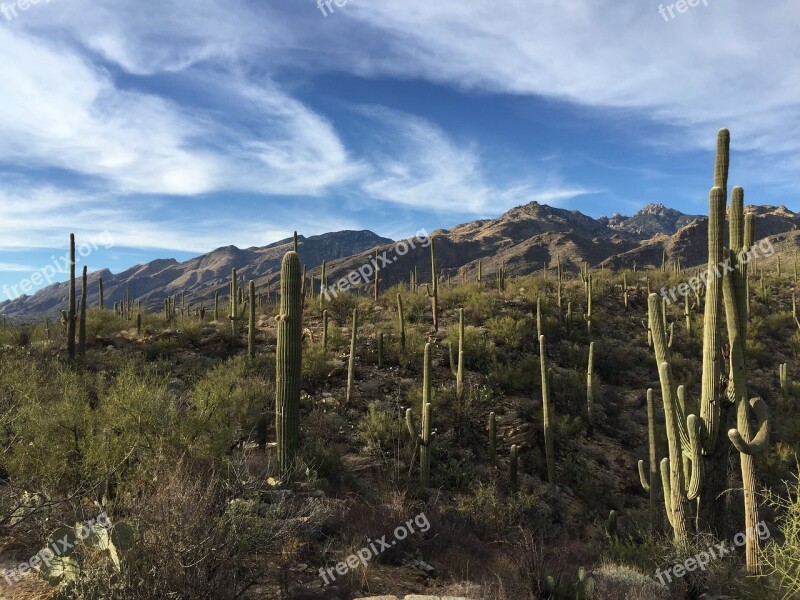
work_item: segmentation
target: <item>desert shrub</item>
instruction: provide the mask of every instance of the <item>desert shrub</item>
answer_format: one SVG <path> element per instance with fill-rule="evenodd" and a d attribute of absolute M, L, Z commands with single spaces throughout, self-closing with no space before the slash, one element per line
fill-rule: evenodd
<path fill-rule="evenodd" d="M 303 349 L 302 360 L 302 373 L 301 377 L 302 385 L 306 390 L 313 390 L 319 387 L 325 383 L 329 374 L 333 368 L 335 364 L 329 352 L 324 349 L 321 343 L 317 344 L 310 344 Z"/>
<path fill-rule="evenodd" d="M 369 406 L 368 410 L 360 419 L 357 424 L 358 437 L 364 444 L 367 449 L 383 452 L 391 449 L 397 444 L 401 434 L 401 422 L 397 415 L 381 408 L 380 403 L 372 402 Z"/>
<path fill-rule="evenodd" d="M 463 346 L 465 357 L 465 365 L 468 369 L 484 373 L 488 371 L 494 356 L 494 345 L 485 331 L 471 326 L 465 326 Z M 448 336 L 447 341 L 453 344 L 454 358 L 457 360 L 459 333 L 458 322 L 448 327 Z"/>
<path fill-rule="evenodd" d="M 494 359 L 488 374 L 489 380 L 491 384 L 498 387 L 503 391 L 509 393 L 518 393 L 529 392 L 539 386 L 541 381 L 540 368 L 540 361 L 538 357 L 531 354 L 526 354 L 520 357 L 512 359 L 500 357 Z"/>
<path fill-rule="evenodd" d="M 424 347 L 427 340 L 426 329 L 421 326 L 406 326 L 406 342 L 405 349 L 399 350 L 399 364 L 405 368 L 421 369 L 423 364 L 424 354 Z"/>
<path fill-rule="evenodd" d="M 595 582 L 595 592 L 589 597 L 598 600 L 610 598 L 617 600 L 670 600 L 671 596 L 668 588 L 660 585 L 650 577 L 633 568 L 626 566 L 607 563 L 591 572 Z"/>
<path fill-rule="evenodd" d="M 520 491 L 510 496 L 500 492 L 495 482 L 485 483 L 479 482 L 470 493 L 456 497 L 456 509 L 482 537 L 489 535 L 496 539 L 501 539 L 517 527 L 522 526 L 538 531 L 550 529 L 549 520 L 551 509 L 544 501 L 543 492 L 529 493 Z"/>
<path fill-rule="evenodd" d="M 481 288 L 475 288 L 464 300 L 463 307 L 465 311 L 465 318 L 470 324 L 477 325 L 482 323 L 495 312 L 494 297 Z"/>
<path fill-rule="evenodd" d="M 216 457 L 221 457 L 231 452 L 240 442 L 255 438 L 255 429 L 262 412 L 271 410 L 270 398 L 274 398 L 274 382 L 263 379 L 263 372 L 244 355 L 227 360 L 214 368 L 195 384 L 190 394 L 190 417 L 187 423 L 187 432 L 189 443 Z"/>
<path fill-rule="evenodd" d="M 144 355 L 147 360 L 154 361 L 170 358 L 181 349 L 180 343 L 175 338 L 166 338 L 157 340 L 151 344 L 147 345 L 144 350 Z"/>
<path fill-rule="evenodd" d="M 774 576 L 780 580 L 781 590 L 784 594 L 785 600 L 800 595 L 800 478 L 796 475 L 794 481 L 786 484 L 789 492 L 788 497 L 782 498 L 773 494 L 769 498 L 773 507 L 779 511 L 778 523 L 783 541 L 775 540 L 771 541 L 764 551 L 765 560 L 771 569 Z"/>
<path fill-rule="evenodd" d="M 514 317 L 509 315 L 490 318 L 485 325 L 495 343 L 507 350 L 515 350 L 520 349 L 527 334 L 531 332 L 531 328 L 526 319 Z"/>
<path fill-rule="evenodd" d="M 401 292 L 404 310 L 404 314 L 407 324 L 416 323 L 431 323 L 431 301 L 423 285 L 417 293 L 405 292 Z"/>
<path fill-rule="evenodd" d="M 345 326 L 352 321 L 352 313 L 354 308 L 358 307 L 359 303 L 357 296 L 351 293 L 346 292 L 342 292 L 335 295 L 331 294 L 330 299 L 323 302 L 323 308 L 328 311 L 329 317 L 335 321 L 340 326 Z"/>

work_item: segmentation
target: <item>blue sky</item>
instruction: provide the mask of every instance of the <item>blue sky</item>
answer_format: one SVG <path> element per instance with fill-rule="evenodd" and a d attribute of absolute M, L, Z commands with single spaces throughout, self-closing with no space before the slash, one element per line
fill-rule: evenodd
<path fill-rule="evenodd" d="M 164 0 L 42 0 L 22 11 L 20 0 L 0 0 L 0 287 L 16 284 L 63 254 L 71 230 L 81 242 L 110 235 L 111 248 L 102 244 L 85 259 L 91 270 L 108 267 L 116 272 L 153 258 L 174 257 L 181 260 L 230 243 L 242 247 L 264 245 L 297 231 L 309 235 L 342 229 L 369 229 L 393 239 L 498 214 L 532 200 L 596 215 L 631 214 L 649 202 L 660 202 L 690 213 L 705 213 L 716 131 L 725 125 L 732 131 L 731 183 L 745 186 L 748 203 L 782 204 L 799 211 L 800 45 L 795 31 L 800 5 L 790 0 L 775 0 L 766 6 L 742 0 L 705 0 L 665 21 L 657 2 L 596 0 L 500 0 L 493 3 L 461 0 L 350 0 L 324 17 L 315 0 L 195 0 L 191 3 Z"/>

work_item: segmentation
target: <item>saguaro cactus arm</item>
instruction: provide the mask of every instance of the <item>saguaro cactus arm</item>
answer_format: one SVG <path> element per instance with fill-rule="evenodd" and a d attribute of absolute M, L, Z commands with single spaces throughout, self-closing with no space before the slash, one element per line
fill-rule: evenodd
<path fill-rule="evenodd" d="M 768 407 L 761 397 L 755 397 L 749 400 L 749 405 L 755 415 L 757 423 L 757 429 L 750 442 L 746 441 L 738 429 L 733 428 L 728 431 L 728 437 L 738 452 L 749 455 L 754 455 L 766 449 L 769 444 L 769 434 L 770 424 Z"/>

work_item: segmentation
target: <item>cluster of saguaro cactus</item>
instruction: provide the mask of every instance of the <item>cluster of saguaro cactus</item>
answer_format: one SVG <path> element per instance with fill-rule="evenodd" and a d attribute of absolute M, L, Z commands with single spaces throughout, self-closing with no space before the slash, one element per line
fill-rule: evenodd
<path fill-rule="evenodd" d="M 707 289 L 704 313 L 703 366 L 699 417 L 688 412 L 683 386 L 676 386 L 672 373 L 662 303 L 655 293 L 649 296 L 649 322 L 661 383 L 670 458 L 662 460 L 661 471 L 667 515 L 674 531 L 676 541 L 682 545 L 687 544 L 686 501 L 699 499 L 698 522 L 702 525 L 718 523 L 719 517 L 713 503 L 726 487 L 724 462 L 726 452 L 720 441 L 723 398 L 718 389 L 722 374 L 722 341 L 721 324 L 723 300 L 730 348 L 727 399 L 734 403 L 737 414 L 737 428 L 728 431 L 728 437 L 740 454 L 745 508 L 746 558 L 749 572 L 758 570 L 758 509 L 755 496 L 755 480 L 752 455 L 764 449 L 768 443 L 769 421 L 764 402 L 759 398 L 748 399 L 745 344 L 747 328 L 746 269 L 744 262 L 745 238 L 744 197 L 742 188 L 734 188 L 731 198 L 729 251 L 723 249 L 729 154 L 729 135 L 726 129 L 719 133 L 714 185 L 709 196 Z M 733 269 L 724 269 L 721 278 L 718 269 L 724 258 L 731 261 Z M 758 424 L 755 433 L 750 429 L 750 409 L 755 413 Z M 746 236 L 752 236 L 752 224 Z"/>
<path fill-rule="evenodd" d="M 552 378 L 552 372 L 547 368 L 546 351 L 546 342 L 544 334 L 539 336 L 540 350 L 540 363 L 541 371 L 543 424 L 547 470 L 549 483 L 555 484 L 554 448 L 553 435 L 553 414 L 552 407 L 550 403 L 550 382 Z"/>
<path fill-rule="evenodd" d="M 351 334 L 350 353 L 348 363 L 347 389 L 346 394 L 346 402 L 349 403 L 351 401 L 355 376 L 355 370 L 356 348 L 358 324 L 358 309 L 354 307 L 352 315 L 352 327 Z"/>
<path fill-rule="evenodd" d="M 426 284 L 427 293 L 431 300 L 432 308 L 432 318 L 434 331 L 438 331 L 438 318 L 439 312 L 438 297 L 438 279 L 436 270 L 436 266 L 434 244 L 434 238 L 430 238 L 431 272 L 432 284 Z M 416 270 L 415 272 L 414 284 L 416 287 Z"/>
<path fill-rule="evenodd" d="M 498 291 L 505 291 L 506 274 L 506 270 L 505 263 L 502 261 L 498 270 L 497 275 Z"/>
<path fill-rule="evenodd" d="M 276 424 L 277 456 L 283 478 L 291 478 L 298 447 L 299 425 L 300 385 L 302 355 L 302 275 L 299 255 L 295 252 L 288 252 L 283 259 L 281 268 L 280 297 L 280 306 L 277 318 L 276 377 Z"/>
<path fill-rule="evenodd" d="M 415 424 L 411 407 L 406 412 L 406 424 L 411 437 L 415 442 L 415 449 L 419 446 L 420 454 L 420 484 L 424 487 L 428 486 L 430 474 L 432 442 L 435 434 L 431 430 L 432 387 L 431 364 L 431 344 L 427 342 L 424 349 L 423 370 L 423 393 L 421 427 L 418 432 Z"/>

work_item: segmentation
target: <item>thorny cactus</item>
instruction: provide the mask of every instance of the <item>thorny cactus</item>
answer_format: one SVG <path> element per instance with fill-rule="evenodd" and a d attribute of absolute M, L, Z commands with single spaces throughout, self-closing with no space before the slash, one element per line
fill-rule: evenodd
<path fill-rule="evenodd" d="M 431 444 L 435 435 L 431 430 L 431 411 L 432 393 L 431 364 L 431 343 L 426 343 L 424 351 L 423 397 L 422 408 L 421 431 L 417 430 L 413 417 L 413 412 L 410 407 L 406 412 L 406 423 L 410 436 L 415 442 L 415 452 L 418 446 L 420 450 L 420 483 L 422 487 L 427 487 L 429 482 L 431 458 Z"/>
<path fill-rule="evenodd" d="M 438 332 L 438 317 L 439 313 L 438 294 L 438 279 L 436 271 L 436 265 L 434 245 L 434 238 L 430 238 L 431 274 L 432 284 L 426 284 L 427 293 L 431 300 L 432 306 L 432 315 L 433 329 Z M 415 287 L 416 285 L 416 271 L 415 273 Z"/>
<path fill-rule="evenodd" d="M 358 317 L 358 308 L 353 309 L 352 325 L 350 351 L 350 354 L 348 362 L 348 373 L 346 395 L 346 402 L 349 403 L 352 397 L 355 374 L 356 343 L 357 341 Z"/>
<path fill-rule="evenodd" d="M 649 506 L 651 531 L 657 531 L 659 524 L 659 511 L 658 507 L 659 481 L 659 469 L 657 456 L 655 422 L 653 390 L 648 388 L 646 397 L 647 401 L 648 433 L 649 465 L 649 473 L 645 472 L 644 461 L 638 460 L 638 467 L 641 484 L 645 491 L 649 493 Z"/>

